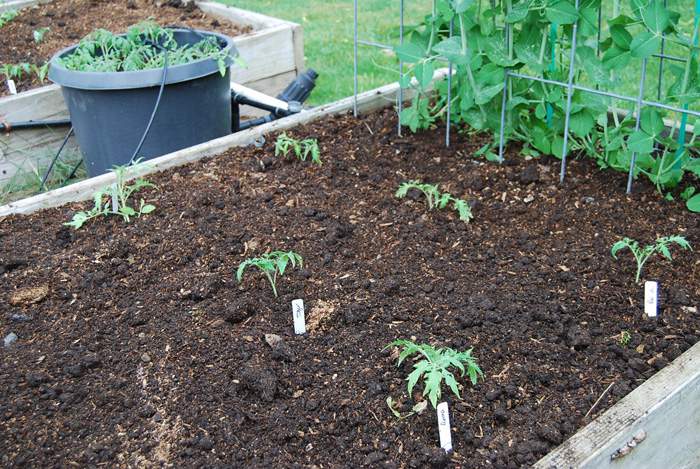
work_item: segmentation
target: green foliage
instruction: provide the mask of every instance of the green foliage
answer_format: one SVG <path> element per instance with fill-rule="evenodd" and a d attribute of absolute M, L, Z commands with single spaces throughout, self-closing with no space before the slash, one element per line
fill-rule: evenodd
<path fill-rule="evenodd" d="M 214 37 L 209 36 L 194 44 L 179 46 L 175 40 L 172 30 L 161 27 L 153 21 L 145 21 L 130 27 L 125 35 L 116 35 L 104 29 L 97 29 L 81 40 L 78 47 L 68 56 L 59 59 L 59 63 L 68 70 L 95 72 L 107 72 L 136 71 L 164 67 L 165 55 L 163 49 L 167 50 L 169 66 L 174 66 L 205 59 L 211 59 L 217 61 L 222 77 L 226 72 L 226 61 L 229 56 L 229 50 L 222 47 Z"/>
<path fill-rule="evenodd" d="M 689 210 L 696 213 L 700 212 L 700 194 L 691 197 L 687 200 L 686 205 Z"/>
<path fill-rule="evenodd" d="M 407 386 L 408 394 L 412 395 L 413 387 L 422 379 L 425 386 L 422 394 L 427 397 L 435 409 L 441 396 L 443 380 L 454 395 L 461 399 L 456 378 L 450 369 L 454 368 L 460 371 L 460 377 L 467 375 L 473 385 L 477 384 L 479 376 L 483 377 L 483 373 L 478 364 L 476 358 L 472 356 L 472 348 L 460 353 L 450 348 L 436 348 L 428 344 L 417 344 L 409 340 L 399 339 L 389 344 L 386 348 L 398 347 L 402 349 L 399 355 L 397 366 L 400 366 L 405 359 L 416 354 L 423 358 L 414 363 L 414 368 L 407 378 Z"/>
<path fill-rule="evenodd" d="M 316 139 L 310 139 L 298 140 L 288 136 L 286 133 L 281 133 L 278 137 L 275 143 L 275 156 L 283 155 L 286 159 L 292 154 L 302 161 L 306 161 L 310 157 L 312 162 L 318 165 L 322 164 L 320 157 L 320 150 Z"/>
<path fill-rule="evenodd" d="M 237 281 L 241 283 L 245 270 L 249 267 L 256 267 L 265 274 L 273 290 L 274 296 L 277 297 L 278 295 L 276 287 L 277 277 L 283 276 L 289 264 L 293 267 L 303 268 L 303 260 L 300 255 L 292 251 L 287 252 L 279 251 L 275 251 L 256 258 L 249 258 L 239 265 L 236 275 Z"/>
<path fill-rule="evenodd" d="M 524 142 L 524 154 L 562 157 L 567 94 L 565 88 L 518 79 L 510 79 L 508 89 L 504 90 L 506 70 L 567 82 L 573 24 L 578 23 L 575 81 L 610 89 L 630 67 L 659 52 L 662 33 L 668 42 L 680 49 L 687 63 L 669 65 L 675 78 L 665 90 L 668 103 L 680 107 L 700 100 L 700 65 L 693 42 L 699 33 L 697 22 L 691 37 L 680 32 L 680 13 L 665 6 L 662 0 L 631 0 L 629 14 L 617 11 L 598 34 L 597 17 L 602 0 L 582 0 L 577 11 L 572 0 L 513 0 L 497 2 L 449 0 L 432 0 L 432 11 L 419 26 L 412 28 L 406 41 L 395 49 L 396 55 L 408 65 L 408 72 L 398 80 L 403 88 L 413 88 L 417 93 L 410 106 L 401 112 L 402 123 L 414 131 L 430 127 L 435 121 L 446 119 L 448 91 L 452 99 L 451 123 L 490 133 L 497 142 L 500 129 L 503 92 L 509 94 L 505 138 Z M 608 98 L 573 90 L 568 152 L 593 157 L 601 168 L 628 172 L 633 154 L 637 154 L 634 177 L 647 177 L 661 194 L 678 187 L 686 176 L 700 176 L 697 133 L 685 144 L 664 131 L 663 117 L 675 117 L 676 129 L 681 125 L 678 116 L 655 108 L 644 108 L 641 114 L 641 129 L 635 130 L 635 115 L 608 115 L 609 107 L 616 104 Z M 450 91 L 446 79 L 432 84 L 432 73 L 447 60 L 451 61 L 456 70 Z M 512 30 L 509 40 L 503 40 L 506 22 Z M 438 95 L 432 100 L 427 89 L 434 85 Z M 454 22 L 454 38 L 448 35 L 450 22 Z M 554 24 L 556 34 L 550 34 Z M 699 198 L 691 206 L 700 204 Z"/>
<path fill-rule="evenodd" d="M 631 340 L 631 335 L 628 331 L 624 330 L 620 332 L 619 339 L 620 346 L 624 347 L 628 346 Z"/>
<path fill-rule="evenodd" d="M 32 65 L 32 69 L 33 71 L 40 83 L 43 83 L 46 79 L 48 72 L 49 66 L 49 62 L 47 62 L 42 65 Z"/>
<path fill-rule="evenodd" d="M 26 75 L 30 75 L 33 66 L 29 63 L 21 63 L 13 64 L 5 63 L 0 66 L 0 75 L 4 76 L 6 80 L 18 80 L 22 79 Z"/>
<path fill-rule="evenodd" d="M 112 215 L 121 216 L 126 223 L 130 222 L 131 217 L 139 217 L 142 215 L 151 213 L 155 210 L 155 206 L 146 203 L 141 198 L 137 209 L 129 205 L 129 200 L 134 193 L 148 187 L 155 187 L 155 185 L 142 178 L 138 178 L 129 184 L 127 177 L 127 166 L 118 166 L 113 169 L 116 177 L 116 183 L 96 192 L 93 196 L 94 206 L 91 210 L 75 213 L 71 221 L 63 225 L 71 226 L 77 230 L 83 226 L 86 222 L 94 218 Z"/>
<path fill-rule="evenodd" d="M 655 244 L 646 245 L 642 248 L 637 241 L 626 237 L 618 241 L 612 246 L 611 251 L 613 258 L 617 259 L 617 253 L 621 250 L 627 248 L 631 251 L 635 258 L 637 264 L 636 283 L 640 281 L 642 269 L 645 263 L 655 254 L 660 253 L 669 260 L 673 260 L 669 248 L 672 244 L 676 244 L 686 250 L 692 249 L 687 240 L 681 236 L 675 235 L 673 236 L 658 238 Z"/>
<path fill-rule="evenodd" d="M 0 13 L 0 28 L 4 27 L 7 24 L 16 18 L 19 14 L 19 12 L 15 10 L 11 10 Z"/>
<path fill-rule="evenodd" d="M 0 76 L 4 76 L 6 80 L 20 80 L 26 76 L 29 76 L 33 73 L 41 84 L 45 81 L 48 73 L 49 63 L 47 62 L 42 65 L 30 64 L 31 63 L 4 64 L 0 65 Z"/>
<path fill-rule="evenodd" d="M 39 43 L 43 42 L 45 36 L 50 30 L 51 29 L 47 27 L 43 27 L 33 31 L 33 36 L 35 43 L 39 44 Z"/>
<path fill-rule="evenodd" d="M 453 208 L 458 213 L 460 220 L 468 223 L 473 217 L 470 206 L 465 200 L 456 198 L 447 192 L 441 193 L 436 185 L 426 184 L 419 181 L 413 180 L 401 184 L 396 192 L 395 196 L 400 199 L 405 198 L 409 190 L 414 189 L 419 190 L 425 196 L 429 210 L 444 209 L 452 202 Z"/>

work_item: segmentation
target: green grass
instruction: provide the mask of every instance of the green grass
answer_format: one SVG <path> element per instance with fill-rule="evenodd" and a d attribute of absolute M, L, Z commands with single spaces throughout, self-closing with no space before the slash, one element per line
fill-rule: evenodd
<path fill-rule="evenodd" d="M 314 69 L 320 74 L 316 88 L 309 101 L 312 105 L 333 101 L 353 94 L 353 0 L 217 0 L 222 3 L 299 23 L 304 27 L 306 66 Z M 392 45 L 398 43 L 399 11 L 399 0 L 359 0 L 360 19 L 359 24 L 360 38 Z M 366 46 L 359 46 L 359 91 L 366 91 L 398 80 L 398 73 L 393 53 Z M 430 0 L 406 0 L 406 24 L 417 24 L 430 10 Z"/>
<path fill-rule="evenodd" d="M 300 23 L 304 29 L 306 64 L 321 73 L 316 88 L 310 100 L 310 104 L 319 104 L 350 96 L 353 92 L 353 0 L 216 0 L 233 6 Z M 360 38 L 391 44 L 398 44 L 399 0 L 360 0 Z M 360 45 L 359 84 L 361 92 L 398 80 L 396 60 L 392 53 Z M 640 67 L 638 61 L 633 61 L 625 72 L 616 78 L 612 91 L 636 97 L 640 78 Z M 430 10 L 431 0 L 406 0 L 406 25 L 417 24 Z M 678 0 L 671 3 L 671 8 L 684 14 L 681 20 L 682 29 L 687 36 L 692 33 L 692 13 L 695 0 Z M 651 59 L 649 63 L 645 97 L 649 99 L 657 99 L 659 59 Z M 662 101 L 665 90 L 674 80 L 674 72 L 668 63 L 664 70 Z M 679 45 L 667 44 L 667 53 L 684 56 L 688 54 Z M 604 17 L 612 17 L 612 2 L 605 2 Z M 630 6 L 622 1 L 622 12 L 629 13 Z M 632 107 L 627 103 L 610 103 L 619 107 Z"/>
<path fill-rule="evenodd" d="M 40 193 L 41 181 L 47 169 L 50 159 L 47 153 L 47 158 L 43 158 L 41 164 L 37 167 L 32 164 L 33 158 L 28 157 L 26 166 L 21 168 L 9 179 L 0 184 L 0 206 L 38 193 Z M 84 166 L 81 166 L 77 171 L 72 180 L 67 181 L 68 177 L 80 158 L 80 155 L 75 152 L 71 152 L 65 151 L 59 161 L 57 161 L 49 178 L 46 184 L 46 189 L 50 190 L 58 188 L 86 177 Z"/>

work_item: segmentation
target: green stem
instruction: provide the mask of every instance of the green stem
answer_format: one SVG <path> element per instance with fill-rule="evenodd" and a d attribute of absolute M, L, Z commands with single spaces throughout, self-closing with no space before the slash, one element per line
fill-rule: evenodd
<path fill-rule="evenodd" d="M 266 271 L 265 273 L 271 286 L 273 290 L 274 295 L 277 299 L 278 295 L 276 288 L 276 273 L 275 271 L 274 277 L 268 272 Z"/>
<path fill-rule="evenodd" d="M 428 46 L 427 50 L 429 54 L 431 52 L 434 43 L 436 32 L 437 10 L 437 0 L 432 0 L 432 13 L 431 28 L 431 32 Z"/>
<path fill-rule="evenodd" d="M 467 33 L 465 28 L 464 19 L 464 13 L 460 13 L 458 16 L 460 25 L 460 33 L 462 53 L 466 58 L 466 66 L 467 76 L 471 87 L 476 95 L 477 86 L 472 72 L 471 61 L 469 55 L 469 51 L 467 39 Z M 478 106 L 481 112 L 483 118 L 486 120 L 486 114 L 483 106 L 479 105 Z"/>

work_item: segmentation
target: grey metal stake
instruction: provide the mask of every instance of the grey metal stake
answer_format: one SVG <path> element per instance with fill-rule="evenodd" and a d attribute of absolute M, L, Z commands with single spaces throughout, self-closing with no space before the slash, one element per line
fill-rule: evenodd
<path fill-rule="evenodd" d="M 398 136 L 401 137 L 402 135 L 402 130 L 401 113 L 403 109 L 403 88 L 399 86 L 398 95 L 398 104 L 397 108 L 398 112 Z M 400 45 L 404 45 L 404 0 L 400 0 Z M 400 80 L 403 79 L 404 71 L 404 64 L 401 59 L 399 62 L 399 74 Z"/>
<path fill-rule="evenodd" d="M 644 99 L 644 91 L 646 78 L 647 60 L 645 57 L 642 61 L 642 69 L 639 93 L 636 108 L 637 113 L 636 120 L 635 131 L 640 131 L 641 113 Z M 634 171 L 636 163 L 637 153 L 633 152 L 628 176 L 627 187 L 627 194 L 631 194 L 634 175 Z"/>
<path fill-rule="evenodd" d="M 577 42 L 578 18 L 573 25 L 571 47 L 570 64 L 567 88 L 567 102 L 565 118 L 564 141 L 563 145 L 561 169 L 560 172 L 560 183 L 563 183 L 566 172 L 566 167 L 568 140 L 573 92 L 574 91 L 573 84 L 575 73 L 575 58 Z M 579 0 L 576 0 L 575 5 L 576 12 L 579 12 Z"/>
<path fill-rule="evenodd" d="M 665 56 L 664 58 L 665 48 L 665 43 L 666 41 L 665 34 L 662 34 L 660 50 L 659 65 L 658 83 L 657 92 L 657 99 L 661 101 L 663 78 L 664 66 Z M 667 8 L 667 0 L 664 0 L 664 7 Z"/>
<path fill-rule="evenodd" d="M 353 113 L 356 118 L 358 117 L 358 0 L 354 0 L 354 57 L 353 76 L 354 82 Z"/>
<path fill-rule="evenodd" d="M 448 64 L 448 74 L 447 81 L 448 83 L 447 102 L 446 137 L 446 147 L 450 148 L 451 119 L 452 97 L 452 81 L 453 65 L 451 61 Z M 449 32 L 449 38 L 452 38 L 453 34 L 454 18 L 450 19 Z"/>
<path fill-rule="evenodd" d="M 503 163 L 504 159 L 505 134 L 506 118 L 506 112 L 508 97 L 509 75 L 510 73 L 507 67 L 504 71 L 504 84 L 502 100 L 501 119 L 499 137 L 499 150 L 498 159 L 499 163 Z M 510 32 L 510 24 L 506 23 L 504 32 L 505 38 L 505 42 L 508 44 Z"/>

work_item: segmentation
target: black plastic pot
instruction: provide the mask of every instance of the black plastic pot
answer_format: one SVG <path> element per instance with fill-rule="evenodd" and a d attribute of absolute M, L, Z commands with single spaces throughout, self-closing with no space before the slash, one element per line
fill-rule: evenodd
<path fill-rule="evenodd" d="M 163 76 L 163 69 L 154 69 L 132 72 L 81 72 L 68 70 L 57 63 L 57 58 L 71 54 L 77 46 L 72 46 L 56 54 L 52 59 L 49 74 L 50 79 L 61 86 L 64 98 L 70 113 L 71 121 L 90 177 L 105 173 L 114 166 L 128 163 L 141 140 L 155 106 Z M 230 66 L 236 51 L 231 38 L 216 33 L 178 29 L 173 29 L 175 41 L 179 44 L 194 44 L 206 36 L 215 36 L 222 47 L 230 51 L 225 75 L 221 76 L 216 60 L 209 59 L 168 67 L 164 91 L 152 124 L 137 158 L 147 160 L 229 134 L 231 130 Z"/>

